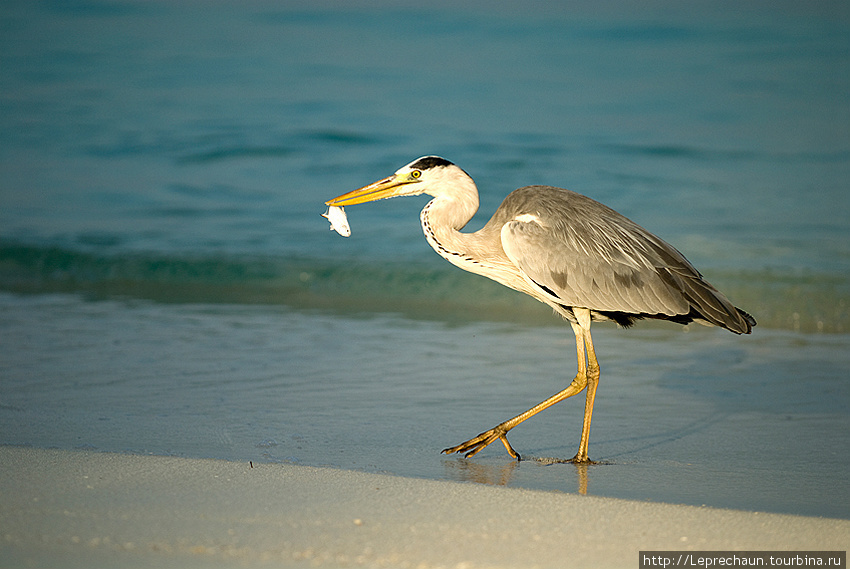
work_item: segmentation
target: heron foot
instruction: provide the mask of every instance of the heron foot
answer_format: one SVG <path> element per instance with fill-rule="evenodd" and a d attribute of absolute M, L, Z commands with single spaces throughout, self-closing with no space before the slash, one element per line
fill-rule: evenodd
<path fill-rule="evenodd" d="M 470 458 L 487 446 L 497 440 L 501 440 L 507 451 L 512 457 L 518 461 L 522 460 L 520 455 L 513 449 L 506 437 L 507 430 L 500 425 L 482 433 L 475 437 L 457 446 L 444 449 L 440 452 L 443 454 L 464 453 L 464 458 Z"/>
<path fill-rule="evenodd" d="M 586 454 L 582 455 L 581 453 L 577 453 L 574 457 L 565 462 L 580 465 L 589 465 L 598 464 L 597 461 L 590 460 Z"/>

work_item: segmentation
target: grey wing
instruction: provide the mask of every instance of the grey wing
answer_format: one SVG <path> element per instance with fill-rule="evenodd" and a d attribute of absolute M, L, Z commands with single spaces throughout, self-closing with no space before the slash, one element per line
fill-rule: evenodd
<path fill-rule="evenodd" d="M 501 238 L 504 251 L 526 278 L 549 296 L 556 297 L 559 304 L 588 308 L 592 310 L 668 316 L 687 315 L 695 309 L 699 316 L 715 324 L 723 325 L 731 313 L 737 316 L 737 310 L 720 293 L 704 280 L 696 269 L 673 247 L 613 210 L 579 194 L 552 188 L 539 188 L 534 200 L 528 199 L 532 188 L 526 188 L 526 199 L 502 227 Z"/>

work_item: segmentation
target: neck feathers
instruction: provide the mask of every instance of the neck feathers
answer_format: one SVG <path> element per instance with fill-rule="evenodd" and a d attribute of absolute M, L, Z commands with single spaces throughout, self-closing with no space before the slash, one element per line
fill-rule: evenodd
<path fill-rule="evenodd" d="M 453 264 L 472 272 L 481 273 L 481 261 L 492 254 L 482 247 L 484 238 L 481 231 L 473 233 L 464 233 L 460 231 L 471 220 L 478 208 L 478 193 L 475 184 L 468 176 L 464 176 L 465 180 L 453 179 L 452 183 L 442 186 L 451 188 L 451 193 L 427 191 L 436 197 L 425 206 L 420 215 L 423 232 L 428 242 L 435 251 Z"/>

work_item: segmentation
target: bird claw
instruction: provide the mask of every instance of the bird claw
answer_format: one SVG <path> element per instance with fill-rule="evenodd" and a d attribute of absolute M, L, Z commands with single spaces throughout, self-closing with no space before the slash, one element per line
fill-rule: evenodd
<path fill-rule="evenodd" d="M 507 451 L 510 455 L 518 461 L 521 461 L 521 457 L 511 446 L 506 437 L 507 430 L 500 427 L 496 427 L 488 430 L 469 440 L 454 447 L 444 449 L 440 452 L 444 454 L 465 453 L 463 458 L 470 458 L 496 440 L 501 440 Z"/>
<path fill-rule="evenodd" d="M 598 462 L 589 459 L 586 454 L 583 456 L 579 455 L 582 453 L 577 453 L 574 457 L 570 459 L 565 461 L 565 462 L 574 464 L 579 465 L 591 465 L 598 464 Z"/>

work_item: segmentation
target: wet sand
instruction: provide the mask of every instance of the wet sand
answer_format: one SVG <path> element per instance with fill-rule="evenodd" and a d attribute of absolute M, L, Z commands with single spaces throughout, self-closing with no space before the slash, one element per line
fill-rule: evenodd
<path fill-rule="evenodd" d="M 174 567 L 468 567 L 637 567 L 639 550 L 844 550 L 850 541 L 850 521 L 644 502 L 396 476 L 284 464 L 270 464 L 11 447 L 0 447 L 0 565 L 7 567 L 120 567 L 143 566 Z"/>

